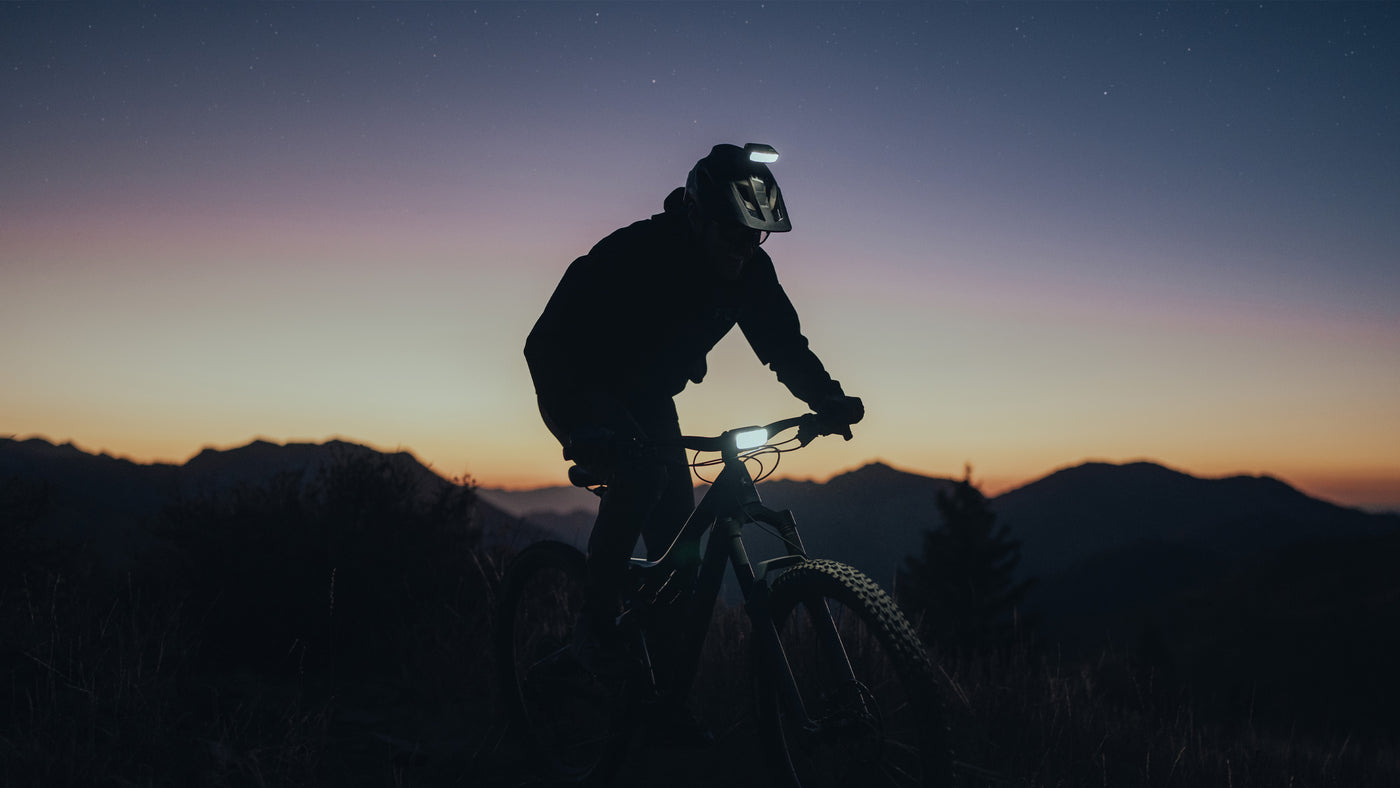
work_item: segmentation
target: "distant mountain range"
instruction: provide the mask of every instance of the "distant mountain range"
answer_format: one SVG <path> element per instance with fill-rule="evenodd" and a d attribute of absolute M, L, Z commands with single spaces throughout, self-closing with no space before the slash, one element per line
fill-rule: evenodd
<path fill-rule="evenodd" d="M 1400 515 L 1371 513 L 1314 499 L 1272 477 L 1238 476 L 1207 480 L 1145 461 L 1126 464 L 1089 463 L 1062 470 L 990 499 L 993 509 L 1022 543 L 1022 574 L 1041 577 L 1055 576 L 1099 555 L 1176 545 L 1234 560 L 1271 552 L 1290 544 L 1377 534 L 1400 528 Z M 822 552 L 821 547 L 874 576 L 886 578 L 905 556 L 919 548 L 923 531 L 939 525 L 934 499 L 954 481 L 900 471 L 879 462 L 820 482 L 781 480 L 761 483 L 758 488 L 767 506 L 794 511 L 810 552 Z M 523 491 L 479 489 L 480 496 L 511 515 L 540 524 L 568 539 L 587 532 L 596 511 L 596 498 L 586 491 L 566 486 Z"/>
<path fill-rule="evenodd" d="M 991 499 L 992 507 L 1022 545 L 1021 574 L 1040 580 L 1027 604 L 1072 628 L 1130 616 L 1268 560 L 1293 546 L 1312 544 L 1336 544 L 1400 533 L 1400 516 L 1369 513 L 1316 500 L 1271 477 L 1199 478 L 1150 463 L 1119 464 L 1090 463 L 1062 470 Z M 147 527 L 168 502 L 242 484 L 258 484 L 281 472 L 300 472 L 310 479 L 319 468 L 347 457 L 379 454 L 370 448 L 340 441 L 280 445 L 259 441 L 232 450 L 206 450 L 183 465 L 145 465 L 39 440 L 0 439 L 0 518 L 40 490 L 48 503 L 41 527 L 54 538 L 83 540 L 117 561 L 139 552 L 150 538 Z M 954 481 L 908 473 L 877 462 L 820 483 L 783 479 L 758 485 L 767 506 L 794 511 L 809 553 L 850 563 L 889 587 L 904 558 L 920 549 L 924 531 L 940 525 L 934 501 Z M 597 499 L 585 490 L 562 487 L 528 491 L 478 490 L 476 517 L 488 544 L 517 546 L 549 535 L 582 546 L 591 527 Z M 424 495 L 449 483 L 404 452 L 381 456 L 410 470 Z M 775 541 L 755 532 L 750 546 L 756 555 L 776 549 Z"/>
<path fill-rule="evenodd" d="M 1375 542 L 1387 550 L 1400 532 L 1400 515 L 1370 513 L 1314 499 L 1270 476 L 1202 479 L 1149 462 L 1122 464 L 1088 463 L 1056 472 L 991 499 L 991 507 L 1022 543 L 1020 575 L 1038 579 L 1025 605 L 1050 629 L 1065 637 L 1096 643 L 1102 636 L 1135 637 L 1145 617 L 1166 616 L 1181 598 L 1211 596 L 1211 589 L 1253 574 L 1280 577 L 1268 568 L 1274 561 L 1296 561 L 1298 552 L 1325 545 L 1334 562 L 1349 549 L 1364 551 Z M 889 588 L 903 559 L 921 548 L 923 532 L 940 524 L 934 500 L 955 481 L 907 473 L 876 462 L 823 483 L 783 480 L 760 483 L 758 488 L 767 506 L 794 511 L 809 554 L 847 561 Z M 596 498 L 581 490 L 556 487 L 529 491 L 480 490 L 479 494 L 499 508 L 575 544 L 584 544 L 596 510 Z M 754 545 L 775 549 L 775 543 L 755 534 Z"/>

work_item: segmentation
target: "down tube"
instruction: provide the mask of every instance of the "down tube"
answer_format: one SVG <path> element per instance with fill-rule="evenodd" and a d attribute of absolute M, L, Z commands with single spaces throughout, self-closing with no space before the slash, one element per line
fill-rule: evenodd
<path fill-rule="evenodd" d="M 717 542 L 713 516 L 703 501 L 686 526 L 687 536 L 693 535 L 697 542 L 702 532 L 709 530 L 710 540 L 706 547 L 698 579 L 688 598 L 680 650 L 676 652 L 676 669 L 671 680 L 670 689 L 674 697 L 687 697 L 696 674 L 721 584 L 727 551 L 722 549 L 722 539 Z"/>

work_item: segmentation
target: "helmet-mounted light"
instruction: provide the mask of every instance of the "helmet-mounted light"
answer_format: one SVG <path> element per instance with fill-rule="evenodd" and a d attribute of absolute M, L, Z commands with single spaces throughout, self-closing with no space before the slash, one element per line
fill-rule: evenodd
<path fill-rule="evenodd" d="M 777 161 L 779 156 L 778 152 L 770 145 L 755 143 L 749 143 L 745 145 L 744 150 L 748 157 L 749 161 L 758 163 L 769 164 Z"/>

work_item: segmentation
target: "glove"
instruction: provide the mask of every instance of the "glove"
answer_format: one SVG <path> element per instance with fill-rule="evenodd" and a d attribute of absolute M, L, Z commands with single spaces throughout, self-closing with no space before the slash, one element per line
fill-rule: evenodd
<path fill-rule="evenodd" d="M 707 372 L 707 363 L 705 358 L 701 356 L 689 369 L 687 373 L 687 378 L 693 383 L 698 384 L 702 382 Z"/>
<path fill-rule="evenodd" d="M 861 398 L 848 396 L 840 393 L 826 396 L 812 404 L 814 412 L 824 420 L 845 425 L 855 424 L 861 421 L 865 413 Z"/>
<path fill-rule="evenodd" d="M 859 422 L 864 417 L 864 406 L 859 398 L 838 393 L 824 397 L 815 403 L 810 403 L 822 424 L 822 432 L 829 434 L 839 434 L 848 442 L 853 436 L 849 425 Z"/>

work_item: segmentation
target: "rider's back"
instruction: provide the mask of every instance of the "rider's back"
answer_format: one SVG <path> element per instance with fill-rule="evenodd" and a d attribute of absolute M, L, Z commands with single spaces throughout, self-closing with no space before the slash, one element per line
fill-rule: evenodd
<path fill-rule="evenodd" d="M 628 396 L 643 394 L 674 396 L 690 381 L 699 382 L 705 375 L 705 355 L 738 323 L 761 360 L 784 376 L 817 386 L 830 381 L 801 334 L 797 315 L 777 279 L 770 257 L 758 248 L 738 279 L 729 283 L 711 276 L 699 251 L 689 237 L 684 215 L 669 209 L 611 233 L 569 267 L 527 339 L 525 353 L 538 394 L 545 397 L 568 391 L 602 391 Z"/>

